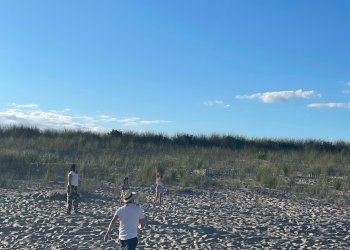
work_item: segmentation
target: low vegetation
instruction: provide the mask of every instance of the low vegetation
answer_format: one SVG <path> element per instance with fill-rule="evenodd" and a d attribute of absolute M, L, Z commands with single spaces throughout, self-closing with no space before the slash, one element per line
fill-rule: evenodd
<path fill-rule="evenodd" d="M 125 176 L 129 176 L 131 185 L 153 185 L 156 169 L 160 169 L 164 173 L 165 183 L 169 185 L 188 187 L 194 186 L 199 187 L 219 186 L 225 188 L 244 186 L 249 187 L 261 186 L 273 189 L 286 190 L 294 192 L 305 192 L 323 198 L 332 192 L 348 193 L 350 188 L 350 144 L 342 141 L 332 142 L 317 140 L 287 140 L 254 138 L 250 139 L 238 136 L 224 135 L 197 136 L 186 134 L 178 134 L 172 137 L 166 136 L 161 134 L 124 132 L 113 130 L 109 133 L 105 134 L 77 131 L 60 131 L 48 130 L 42 131 L 36 128 L 17 126 L 0 128 L 0 187 L 13 187 L 16 180 L 25 180 L 28 184 L 36 182 L 45 185 L 52 183 L 63 183 L 70 163 L 77 163 L 84 191 L 90 192 L 96 188 L 96 183 L 107 181 L 118 185 Z"/>

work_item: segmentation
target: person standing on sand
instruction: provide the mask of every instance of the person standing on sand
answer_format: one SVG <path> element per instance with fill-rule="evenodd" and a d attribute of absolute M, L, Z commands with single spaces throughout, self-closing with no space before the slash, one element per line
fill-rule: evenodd
<path fill-rule="evenodd" d="M 70 168 L 70 170 L 68 174 L 67 195 L 67 214 L 70 214 L 71 212 L 72 206 L 73 204 L 75 214 L 76 213 L 78 213 L 78 175 L 77 171 L 76 166 L 75 164 L 72 164 Z"/>
<path fill-rule="evenodd" d="M 162 195 L 164 191 L 163 182 L 163 177 L 160 171 L 157 171 L 156 176 L 156 191 L 155 202 L 159 201 L 159 204 L 161 204 L 162 199 Z"/>
<path fill-rule="evenodd" d="M 108 227 L 108 229 L 104 237 L 104 241 L 108 241 L 111 232 L 116 222 L 119 221 L 119 240 L 121 249 L 126 250 L 132 250 L 136 249 L 138 242 L 137 234 L 139 229 L 143 229 L 145 225 L 145 217 L 143 209 L 139 206 L 134 203 L 134 200 L 136 193 L 129 190 L 125 193 L 124 199 L 125 205 L 117 209 Z"/>

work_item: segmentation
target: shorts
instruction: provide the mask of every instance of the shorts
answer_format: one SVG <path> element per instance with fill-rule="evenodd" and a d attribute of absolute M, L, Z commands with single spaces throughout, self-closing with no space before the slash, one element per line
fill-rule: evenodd
<path fill-rule="evenodd" d="M 164 187 L 161 185 L 156 185 L 156 192 L 159 193 L 163 193 L 164 191 Z"/>
<path fill-rule="evenodd" d="M 124 250 L 132 250 L 136 249 L 136 247 L 138 243 L 138 238 L 136 237 L 134 238 L 133 238 L 126 240 L 119 240 L 121 248 Z"/>

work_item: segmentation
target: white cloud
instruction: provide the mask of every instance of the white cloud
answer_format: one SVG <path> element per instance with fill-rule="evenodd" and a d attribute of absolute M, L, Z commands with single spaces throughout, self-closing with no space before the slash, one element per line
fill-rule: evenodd
<path fill-rule="evenodd" d="M 259 99 L 263 102 L 266 103 L 285 102 L 290 100 L 299 98 L 302 99 L 306 99 L 314 97 L 321 97 L 321 95 L 320 94 L 316 94 L 314 90 L 308 91 L 304 91 L 301 89 L 294 91 L 281 91 L 271 92 L 257 93 L 250 95 L 239 95 L 235 97 L 238 99 L 246 99 L 250 100 L 255 99 Z"/>
<path fill-rule="evenodd" d="M 347 94 L 349 94 L 350 92 L 350 90 L 343 90 L 342 93 Z M 348 82 L 343 85 L 349 87 L 350 87 L 350 82 Z"/>
<path fill-rule="evenodd" d="M 209 106 L 221 106 L 227 108 L 231 107 L 230 106 L 229 104 L 225 104 L 224 101 L 218 100 L 214 100 L 212 101 L 208 101 L 204 102 L 204 105 Z"/>
<path fill-rule="evenodd" d="M 142 120 L 141 118 L 135 117 L 126 117 L 128 118 L 116 119 L 116 121 L 124 126 L 130 126 L 147 125 L 163 123 L 169 123 L 172 121 L 158 120 Z"/>
<path fill-rule="evenodd" d="M 94 116 L 80 115 L 69 115 L 70 109 L 66 109 L 59 111 L 52 110 L 46 111 L 41 110 L 37 104 L 19 104 L 11 103 L 14 108 L 10 108 L 4 111 L 0 111 L 0 125 L 10 126 L 11 125 L 21 125 L 35 127 L 42 129 L 59 129 L 78 130 L 100 132 L 104 132 L 110 130 L 105 127 L 106 123 L 112 123 L 109 125 L 133 126 L 152 125 L 162 123 L 168 123 L 171 121 L 157 120 L 145 120 L 137 117 L 125 118 L 118 118 L 107 115 Z"/>
<path fill-rule="evenodd" d="M 10 109 L 0 113 L 0 123 L 7 125 L 21 125 L 37 127 L 43 129 L 81 129 L 86 130 L 89 129 L 82 124 L 75 122 L 71 116 L 63 115 L 57 113 L 40 111 L 41 110 L 36 110 L 32 111 L 16 109 Z"/>
<path fill-rule="evenodd" d="M 40 107 L 36 104 L 22 104 L 12 103 L 12 106 L 16 108 L 37 108 Z"/>
<path fill-rule="evenodd" d="M 350 102 L 348 103 L 312 103 L 307 105 L 307 107 L 313 108 L 328 109 L 345 108 L 350 108 Z"/>
<path fill-rule="evenodd" d="M 60 110 L 50 110 L 50 112 L 57 113 L 66 113 L 71 111 L 71 109 L 67 108 L 66 109 Z"/>
<path fill-rule="evenodd" d="M 117 118 L 112 117 L 108 115 L 101 115 L 98 117 L 102 120 L 100 121 L 107 122 L 113 122 L 117 121 Z"/>

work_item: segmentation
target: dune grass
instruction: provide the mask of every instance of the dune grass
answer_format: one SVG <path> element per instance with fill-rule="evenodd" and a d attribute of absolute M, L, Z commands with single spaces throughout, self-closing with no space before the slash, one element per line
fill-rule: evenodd
<path fill-rule="evenodd" d="M 230 187 L 258 185 L 274 189 L 286 189 L 295 190 L 300 180 L 313 181 L 315 185 L 303 184 L 303 189 L 312 194 L 321 197 L 327 196 L 329 190 L 348 192 L 350 188 L 350 144 L 342 141 L 332 142 L 313 140 L 287 140 L 255 138 L 251 139 L 238 136 L 224 135 L 197 136 L 185 134 L 179 134 L 171 137 L 160 134 L 124 132 L 114 130 L 106 134 L 97 134 L 89 132 L 75 131 L 58 131 L 48 130 L 42 131 L 35 128 L 13 126 L 0 128 L 0 173 L 0 187 L 13 187 L 13 181 L 19 179 L 29 181 L 40 180 L 43 186 L 55 182 L 64 182 L 66 174 L 71 163 L 77 164 L 85 190 L 89 192 L 96 188 L 96 183 L 103 181 L 108 181 L 119 185 L 125 176 L 129 176 L 131 185 L 153 185 L 156 170 L 160 168 L 164 175 L 165 183 L 169 185 L 205 187 L 217 186 L 224 187 Z"/>

